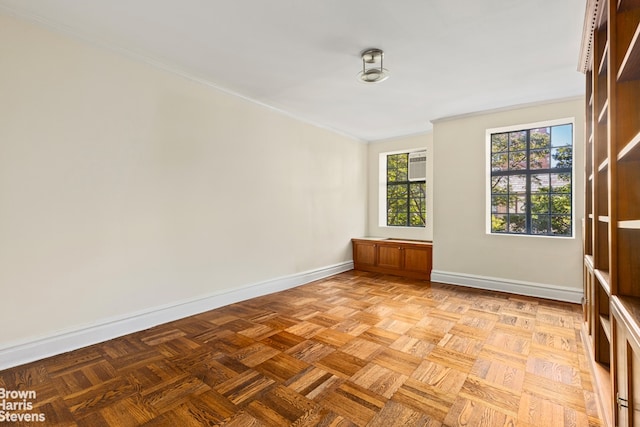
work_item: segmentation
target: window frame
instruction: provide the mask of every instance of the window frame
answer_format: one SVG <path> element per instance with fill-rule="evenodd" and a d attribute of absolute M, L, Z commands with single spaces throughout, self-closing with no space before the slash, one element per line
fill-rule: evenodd
<path fill-rule="evenodd" d="M 424 225 L 388 225 L 388 196 L 387 167 L 388 157 L 393 155 L 404 154 L 408 155 L 414 152 L 423 151 L 427 152 L 426 147 L 418 147 L 420 148 L 405 149 L 379 153 L 379 208 L 378 223 L 379 227 L 394 229 L 403 229 L 412 230 L 426 229 L 428 222 L 428 205 L 427 200 L 428 192 L 426 175 L 424 180 L 409 181 L 407 176 L 407 182 L 402 181 L 409 186 L 412 183 L 422 183 L 424 186 Z M 410 193 L 408 190 L 407 201 L 410 197 Z M 407 220 L 409 223 L 410 219 L 408 216 Z"/>
<path fill-rule="evenodd" d="M 486 202 L 485 209 L 485 234 L 493 236 L 530 237 L 543 238 L 576 239 L 576 222 L 575 197 L 576 193 L 575 164 L 575 143 L 576 133 L 574 117 L 563 118 L 496 128 L 486 129 L 486 153 L 485 164 L 486 170 L 485 193 Z M 563 125 L 572 125 L 571 140 L 572 160 L 571 167 L 571 190 L 570 194 L 571 202 L 570 222 L 571 220 L 570 235 L 537 234 L 531 233 L 531 216 L 535 214 L 527 211 L 526 218 L 527 229 L 525 233 L 506 232 L 492 232 L 492 135 L 496 134 L 523 131 L 530 131 L 537 128 L 553 127 Z M 532 193 L 530 186 L 530 177 L 541 171 L 545 173 L 555 173 L 552 168 L 542 170 L 530 169 L 529 156 L 531 149 L 528 138 L 526 149 L 527 155 L 526 159 L 527 163 L 526 168 L 512 173 L 514 175 L 526 175 L 526 201 L 531 200 Z"/>

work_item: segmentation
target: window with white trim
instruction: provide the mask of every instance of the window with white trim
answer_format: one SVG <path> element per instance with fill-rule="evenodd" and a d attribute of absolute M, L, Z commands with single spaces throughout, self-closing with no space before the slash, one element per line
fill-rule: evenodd
<path fill-rule="evenodd" d="M 416 151 L 414 152 L 386 153 L 381 154 L 381 174 L 384 170 L 384 179 L 381 175 L 381 182 L 384 181 L 384 190 L 386 202 L 386 208 L 384 212 L 386 219 L 384 225 L 398 227 L 425 227 L 426 223 L 426 151 Z"/>
<path fill-rule="evenodd" d="M 488 130 L 488 152 L 490 175 L 488 192 L 489 218 L 488 230 L 493 234 L 506 234 L 571 237 L 573 233 L 573 123 L 569 122 L 555 123 L 551 124 L 539 124 L 505 130 Z"/>

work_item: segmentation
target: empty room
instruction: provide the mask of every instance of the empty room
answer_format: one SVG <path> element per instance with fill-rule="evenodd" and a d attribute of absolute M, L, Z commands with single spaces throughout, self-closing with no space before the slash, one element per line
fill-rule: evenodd
<path fill-rule="evenodd" d="M 171 1 L 0 0 L 0 423 L 4 426 L 640 426 L 640 21 L 639 0 L 445 1 Z"/>

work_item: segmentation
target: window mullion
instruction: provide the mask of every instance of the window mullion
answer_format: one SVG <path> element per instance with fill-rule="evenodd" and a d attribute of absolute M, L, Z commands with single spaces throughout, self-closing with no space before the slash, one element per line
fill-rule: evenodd
<path fill-rule="evenodd" d="M 530 130 L 526 130 L 526 153 L 525 157 L 526 161 L 526 204 L 525 225 L 526 233 L 531 235 L 532 229 L 531 206 L 531 180 L 532 174 L 530 168 L 531 149 L 530 148 Z"/>
<path fill-rule="evenodd" d="M 411 224 L 410 216 L 411 206 L 411 192 L 410 183 L 408 180 L 406 184 L 407 194 L 406 213 L 407 213 L 406 220 L 406 226 L 410 226 Z"/>

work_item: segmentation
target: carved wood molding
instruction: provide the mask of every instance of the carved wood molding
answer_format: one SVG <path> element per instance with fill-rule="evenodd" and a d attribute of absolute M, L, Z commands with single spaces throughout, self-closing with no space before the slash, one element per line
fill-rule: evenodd
<path fill-rule="evenodd" d="M 580 53 L 578 65 L 578 71 L 585 73 L 591 69 L 593 48 L 594 33 L 602 16 L 604 0 L 587 0 L 585 15 Z"/>

